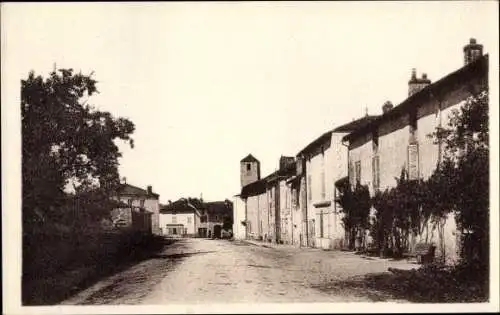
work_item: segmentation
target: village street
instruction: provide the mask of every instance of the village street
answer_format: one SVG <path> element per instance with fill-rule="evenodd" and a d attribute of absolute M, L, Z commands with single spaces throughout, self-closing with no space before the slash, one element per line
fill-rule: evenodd
<path fill-rule="evenodd" d="M 136 304 L 151 304 L 219 303 L 232 302 L 236 303 L 275 302 L 350 302 L 395 301 L 389 296 L 364 288 L 352 288 L 342 287 L 342 281 L 374 273 L 387 272 L 388 267 L 404 269 L 417 268 L 414 264 L 403 261 L 398 262 L 375 258 L 361 257 L 350 252 L 332 251 L 324 251 L 317 249 L 301 249 L 283 245 L 276 248 L 258 245 L 244 241 L 236 241 L 197 239 L 182 239 L 167 247 L 160 253 L 124 271 L 101 281 L 62 303 L 67 305 Z"/>

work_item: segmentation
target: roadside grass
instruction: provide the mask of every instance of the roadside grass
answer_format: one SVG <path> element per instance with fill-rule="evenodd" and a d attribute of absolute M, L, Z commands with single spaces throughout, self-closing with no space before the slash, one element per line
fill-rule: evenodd
<path fill-rule="evenodd" d="M 76 235 L 72 233 L 65 235 L 39 235 L 34 239 L 27 240 L 23 247 L 22 305 L 54 305 L 90 286 L 103 278 L 117 273 L 139 262 L 149 258 L 161 251 L 165 246 L 173 243 L 177 240 L 168 240 L 158 236 L 133 233 L 106 233 L 83 235 Z"/>

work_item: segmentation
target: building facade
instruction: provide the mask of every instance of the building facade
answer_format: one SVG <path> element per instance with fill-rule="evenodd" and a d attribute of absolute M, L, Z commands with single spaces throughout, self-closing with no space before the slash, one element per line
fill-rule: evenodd
<path fill-rule="evenodd" d="M 304 162 L 304 175 L 303 196 L 305 200 L 303 204 L 305 217 L 303 231 L 307 231 L 307 246 L 328 249 L 339 249 L 343 247 L 345 233 L 342 224 L 342 214 L 336 199 L 337 192 L 335 183 L 348 176 L 348 148 L 342 144 L 342 138 L 350 132 L 363 127 L 373 120 L 378 116 L 367 116 L 343 125 L 325 133 L 310 143 L 302 150 L 298 154 Z"/>
<path fill-rule="evenodd" d="M 233 236 L 235 239 L 242 240 L 247 239 L 246 218 L 245 207 L 245 203 L 239 194 L 234 196 L 233 197 Z"/>
<path fill-rule="evenodd" d="M 128 205 L 115 209 L 111 215 L 115 219 L 119 217 L 121 220 L 127 218 L 132 218 L 132 214 L 137 216 L 141 213 L 145 213 L 141 216 L 147 217 L 149 215 L 151 223 L 150 224 L 146 222 L 143 224 L 151 225 L 151 232 L 158 235 L 162 233 L 159 227 L 159 194 L 153 193 L 152 186 L 148 186 L 146 190 L 129 184 L 124 183 L 120 185 L 116 195 L 112 198 L 119 201 L 125 205 Z M 147 218 L 143 220 L 148 220 Z"/>
<path fill-rule="evenodd" d="M 194 237 L 198 236 L 198 228 L 200 225 L 200 210 L 186 199 L 183 198 L 163 207 L 160 211 L 160 224 L 163 235 L 173 237 Z"/>
<path fill-rule="evenodd" d="M 423 74 L 421 79 L 417 79 L 415 70 L 413 70 L 408 85 L 408 98 L 398 105 L 394 107 L 389 103 L 384 104 L 383 115 L 365 127 L 344 137 L 349 146 L 349 179 L 352 186 L 357 182 L 368 186 L 372 197 L 376 191 L 382 191 L 397 185 L 396 178 L 400 177 L 402 171 L 406 172 L 410 179 L 426 179 L 433 173 L 442 157 L 443 151 L 442 145 L 429 136 L 439 127 L 447 125 L 449 115 L 454 109 L 458 109 L 474 93 L 479 92 L 480 86 L 487 85 L 488 69 L 488 56 L 482 56 L 482 47 L 473 39 L 464 48 L 464 56 L 465 66 L 433 83 Z M 458 256 L 457 238 L 458 234 L 454 218 L 451 214 L 444 227 L 444 232 L 440 235 L 430 227 L 430 242 L 445 244 L 444 249 L 437 247 L 437 254 L 444 256 L 449 261 L 455 261 Z M 424 235 L 418 235 L 412 240 L 412 244 L 423 239 Z"/>
<path fill-rule="evenodd" d="M 198 233 L 199 237 L 218 238 L 222 238 L 222 231 L 231 232 L 234 234 L 234 231 L 230 231 L 234 225 L 233 203 L 229 200 L 223 200 L 225 201 L 202 202 L 201 215 L 200 220 L 200 224 L 198 228 Z M 231 227 L 228 229 L 224 229 L 224 225 L 225 219 Z"/>

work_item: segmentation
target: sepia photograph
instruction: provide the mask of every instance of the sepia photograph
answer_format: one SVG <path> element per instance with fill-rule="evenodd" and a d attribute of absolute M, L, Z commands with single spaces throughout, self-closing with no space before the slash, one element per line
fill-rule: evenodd
<path fill-rule="evenodd" d="M 494 1 L 337 1 L 177 2 L 1 3 L 3 313 L 8 314 L 251 313 L 499 312 L 498 119 L 498 3 Z"/>

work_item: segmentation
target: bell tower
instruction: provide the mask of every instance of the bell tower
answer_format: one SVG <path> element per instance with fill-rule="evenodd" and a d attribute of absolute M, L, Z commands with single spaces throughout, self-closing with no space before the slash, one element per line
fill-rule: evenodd
<path fill-rule="evenodd" d="M 240 162 L 240 173 L 241 187 L 245 186 L 256 181 L 260 180 L 260 162 L 253 156 L 250 154 L 244 158 Z"/>

